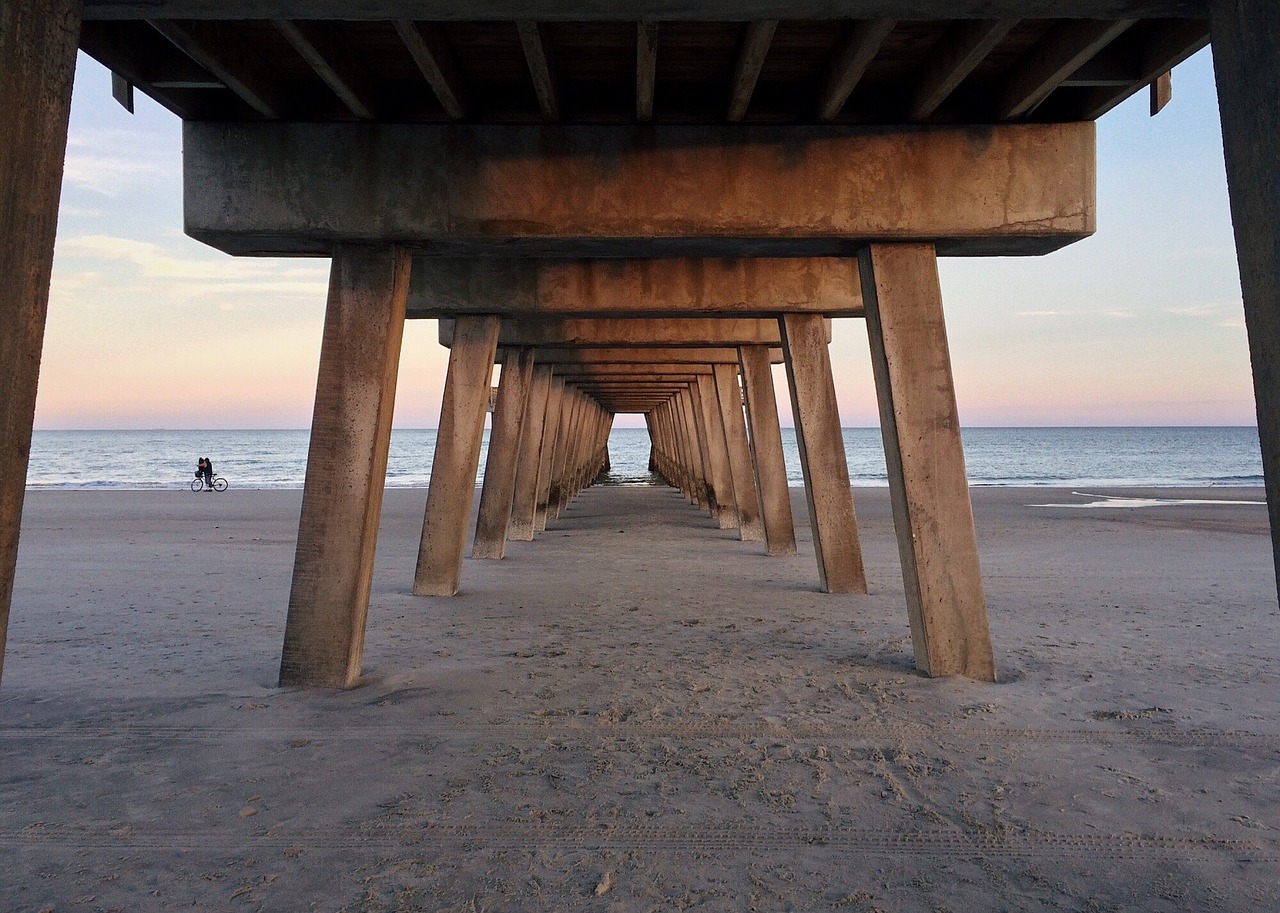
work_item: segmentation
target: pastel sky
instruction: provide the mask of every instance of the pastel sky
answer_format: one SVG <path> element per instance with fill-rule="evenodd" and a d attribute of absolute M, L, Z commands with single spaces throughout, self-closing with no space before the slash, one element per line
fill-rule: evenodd
<path fill-rule="evenodd" d="M 1174 72 L 1175 100 L 1159 117 L 1149 119 L 1145 92 L 1106 116 L 1099 124 L 1098 233 L 1047 258 L 943 259 L 941 272 L 961 421 L 973 426 L 1255 424 L 1255 414 L 1209 51 L 1204 51 Z M 133 116 L 111 100 L 109 72 L 82 55 L 77 74 L 36 420 L 36 428 L 306 428 L 310 422 L 327 284 L 327 260 L 230 258 L 182 235 L 180 120 L 141 95 Z M 397 427 L 435 427 L 448 354 L 436 344 L 435 321 L 410 321 L 404 337 L 395 418 Z M 874 426 L 878 421 L 864 322 L 837 320 L 831 350 L 844 425 Z M 791 423 L 781 370 L 776 377 L 784 424 Z"/>

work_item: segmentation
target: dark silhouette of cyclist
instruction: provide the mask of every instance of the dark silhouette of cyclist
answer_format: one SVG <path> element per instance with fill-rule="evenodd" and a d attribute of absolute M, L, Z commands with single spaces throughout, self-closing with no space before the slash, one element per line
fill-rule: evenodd
<path fill-rule="evenodd" d="M 201 456 L 198 460 L 197 469 L 197 477 L 203 477 L 206 491 L 213 491 L 213 469 L 211 461 L 206 457 Z"/>

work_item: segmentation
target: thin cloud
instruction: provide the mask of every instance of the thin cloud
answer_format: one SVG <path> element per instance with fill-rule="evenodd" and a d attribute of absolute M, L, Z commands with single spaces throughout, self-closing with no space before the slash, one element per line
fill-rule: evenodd
<path fill-rule="evenodd" d="M 72 131 L 68 137 L 63 179 L 66 187 L 82 189 L 109 198 L 119 197 L 127 190 L 143 182 L 154 184 L 158 181 L 179 182 L 181 174 L 181 157 L 176 136 L 153 135 L 111 128 L 80 128 Z"/>
<path fill-rule="evenodd" d="M 1052 310 L 1034 310 L 1030 311 L 1024 311 L 1016 312 L 1016 316 L 1021 317 L 1029 317 L 1033 318 L 1066 316 L 1063 312 Z"/>
<path fill-rule="evenodd" d="M 140 277 L 158 279 L 177 279 L 194 282 L 215 282 L 234 285 L 249 283 L 258 286 L 296 285 L 300 280 L 308 285 L 318 282 L 323 289 L 327 283 L 327 271 L 323 263 L 314 262 L 303 265 L 283 266 L 272 260 L 222 258 L 214 261 L 184 258 L 174 255 L 159 244 L 103 235 L 93 235 L 69 238 L 58 243 L 58 252 L 62 257 L 124 263 L 134 267 Z"/>
<path fill-rule="evenodd" d="M 259 302 L 264 298 L 315 301 L 324 301 L 328 287 L 327 264 L 321 261 L 283 263 L 274 260 L 225 258 L 200 249 L 198 253 L 218 259 L 183 258 L 160 244 L 104 235 L 65 238 L 58 243 L 52 293 L 64 301 L 93 301 L 107 287 L 113 294 L 172 301 L 199 301 L 214 298 L 240 303 Z"/>
<path fill-rule="evenodd" d="M 1215 320 L 1220 326 L 1243 326 L 1241 315 L 1243 304 L 1239 301 L 1231 302 L 1212 302 L 1167 309 L 1169 313 L 1184 317 Z"/>

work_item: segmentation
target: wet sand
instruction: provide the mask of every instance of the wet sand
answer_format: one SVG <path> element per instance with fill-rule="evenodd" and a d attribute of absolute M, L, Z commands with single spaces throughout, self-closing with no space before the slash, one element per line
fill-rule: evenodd
<path fill-rule="evenodd" d="M 1244 504 L 1074 509 L 1028 506 L 1090 500 L 1047 489 L 976 489 L 975 508 L 1000 684 L 925 679 L 915 674 L 886 490 L 855 492 L 872 595 L 856 597 L 819 594 L 801 493 L 794 492 L 800 556 L 769 558 L 717 527 L 668 488 L 591 488 L 534 543 L 512 543 L 504 562 L 467 561 L 461 596 L 443 600 L 410 595 L 425 492 L 387 492 L 361 687 L 344 693 L 275 689 L 301 493 L 29 492 L 0 703 L 0 910 L 850 910 L 855 911 L 1280 910 L 1280 637 L 1265 507 Z M 1106 491 L 1101 494 L 1262 500 L 1260 490 Z"/>

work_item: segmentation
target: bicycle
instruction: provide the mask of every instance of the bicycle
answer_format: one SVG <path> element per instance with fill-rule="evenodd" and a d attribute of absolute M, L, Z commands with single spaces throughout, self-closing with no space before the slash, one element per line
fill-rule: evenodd
<path fill-rule="evenodd" d="M 212 489 L 218 492 L 222 492 L 228 489 L 228 482 L 225 478 L 218 476 L 214 476 L 212 483 Z M 203 476 L 198 476 L 191 481 L 190 487 L 193 492 L 197 492 L 205 489 L 205 484 Z"/>

